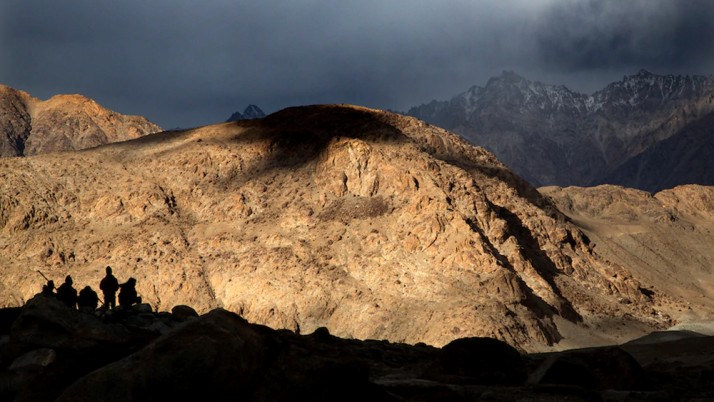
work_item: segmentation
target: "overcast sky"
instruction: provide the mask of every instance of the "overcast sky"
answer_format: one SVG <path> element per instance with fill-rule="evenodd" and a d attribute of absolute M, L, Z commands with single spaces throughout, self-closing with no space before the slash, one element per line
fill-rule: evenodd
<path fill-rule="evenodd" d="M 81 93 L 120 113 L 141 114 L 165 128 L 187 127 L 219 122 L 253 102 L 269 113 L 291 105 L 323 103 L 349 103 L 400 110 L 436 99 L 448 99 L 509 69 L 525 77 L 589 93 L 642 68 L 661 74 L 713 74 L 714 65 L 714 1 L 704 0 L 336 0 L 263 0 L 259 1 L 197 0 L 70 0 L 1 0 L 0 5 L 0 82 L 44 99 L 58 93 Z"/>

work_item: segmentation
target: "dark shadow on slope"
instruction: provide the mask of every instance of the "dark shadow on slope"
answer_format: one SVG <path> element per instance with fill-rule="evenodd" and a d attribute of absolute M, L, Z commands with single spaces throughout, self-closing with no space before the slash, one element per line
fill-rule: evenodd
<path fill-rule="evenodd" d="M 488 177 L 502 181 L 506 183 L 511 187 L 516 190 L 517 195 L 544 211 L 546 215 L 560 222 L 571 222 L 570 218 L 558 210 L 553 201 L 544 196 L 534 187 L 507 167 L 494 165 L 478 164 L 471 162 L 467 162 L 443 159 L 445 162 L 453 164 L 460 167 L 465 170 L 471 172 L 476 171 Z"/>
<path fill-rule="evenodd" d="M 247 182 L 272 170 L 288 169 L 293 170 L 316 161 L 334 139 L 339 138 L 359 139 L 368 142 L 388 142 L 399 143 L 407 141 L 407 137 L 398 129 L 375 118 L 375 112 L 347 106 L 331 105 L 288 108 L 270 115 L 262 120 L 254 121 L 247 127 L 245 122 L 235 122 L 235 124 L 247 128 L 232 139 L 237 143 L 247 147 L 257 143 L 267 144 L 268 155 L 239 174 L 234 175 L 233 179 L 240 175 L 240 182 Z"/>
<path fill-rule="evenodd" d="M 374 112 L 362 110 L 346 106 L 315 106 L 288 108 L 270 115 L 262 120 L 255 127 L 257 134 L 251 129 L 235 138 L 237 142 L 251 141 L 256 139 L 269 140 L 272 159 L 276 166 L 291 167 L 306 164 L 316 159 L 333 139 L 342 137 L 363 140 L 371 142 L 402 142 L 407 139 L 402 132 L 393 126 L 382 122 L 375 118 Z"/>
<path fill-rule="evenodd" d="M 513 273 L 519 285 L 524 291 L 526 295 L 525 305 L 530 308 L 532 312 L 536 314 L 537 317 L 541 319 L 545 317 L 551 318 L 558 313 L 553 306 L 549 305 L 546 301 L 534 293 L 532 289 L 517 275 L 515 269 L 505 256 L 500 253 L 483 231 L 473 220 L 467 218 L 466 222 L 473 231 L 479 234 L 485 246 L 501 265 Z M 551 344 L 557 343 L 563 338 L 555 326 L 548 328 L 542 328 L 542 333 Z"/>
<path fill-rule="evenodd" d="M 541 248 L 530 230 L 523 223 L 518 216 L 507 209 L 492 204 L 491 206 L 507 223 L 509 228 L 508 232 L 513 234 L 519 239 L 519 243 L 523 245 L 522 252 L 527 260 L 535 267 L 540 275 L 547 281 L 554 293 L 558 296 L 562 303 L 560 315 L 573 323 L 582 321 L 582 317 L 576 312 L 569 300 L 564 297 L 555 282 L 555 277 L 560 274 L 555 264 Z"/>

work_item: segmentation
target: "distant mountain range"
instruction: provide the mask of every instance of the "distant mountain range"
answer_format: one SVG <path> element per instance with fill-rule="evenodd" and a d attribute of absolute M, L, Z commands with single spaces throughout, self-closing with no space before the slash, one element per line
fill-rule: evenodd
<path fill-rule="evenodd" d="M 497 157 L 534 185 L 585 186 L 607 183 L 624 185 L 654 192 L 680 184 L 714 184 L 714 158 L 709 157 L 714 149 L 712 134 L 714 118 L 714 77 L 658 75 L 642 70 L 590 95 L 575 92 L 561 85 L 550 85 L 528 80 L 512 72 L 503 72 L 500 76 L 490 79 L 484 87 L 475 86 L 447 101 L 437 101 L 411 108 L 407 114 L 458 133 L 475 144 L 483 146 L 495 153 Z"/>
<path fill-rule="evenodd" d="M 264 118 L 265 114 L 257 105 L 249 104 L 243 112 L 244 113 L 237 112 L 233 113 L 225 122 L 245 120 Z"/>

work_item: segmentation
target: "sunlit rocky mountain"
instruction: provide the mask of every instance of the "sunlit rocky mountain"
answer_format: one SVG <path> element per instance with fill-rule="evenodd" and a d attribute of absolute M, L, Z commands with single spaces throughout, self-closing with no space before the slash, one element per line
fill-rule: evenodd
<path fill-rule="evenodd" d="M 162 131 L 160 127 L 141 116 L 127 116 L 107 109 L 92 100 L 80 95 L 58 95 L 44 101 L 35 98 L 23 91 L 0 85 L 0 156 L 27 156 L 43 153 L 70 150 L 79 150 L 113 142 L 136 138 L 151 133 Z"/>
<path fill-rule="evenodd" d="M 413 118 L 353 106 L 317 106 L 286 109 L 259 120 L 231 122 L 189 130 L 159 133 L 77 152 L 56 153 L 0 160 L 0 218 L 1 304 L 18 306 L 38 292 L 42 281 L 36 270 L 58 280 L 71 273 L 78 287 L 97 284 L 108 264 L 122 281 L 134 276 L 143 299 L 157 310 L 188 303 L 201 312 L 221 306 L 254 322 L 304 333 L 324 326 L 338 336 L 441 345 L 466 336 L 498 337 L 523 351 L 618 342 L 679 323 L 692 307 L 702 315 L 712 310 L 707 298 L 690 300 L 687 292 L 670 292 L 667 281 L 654 280 L 616 256 L 603 257 L 602 250 L 618 232 L 610 232 L 595 243 L 596 228 L 561 212 L 572 213 L 556 190 L 544 196 L 487 152 L 446 131 Z M 692 211 L 676 212 L 663 205 L 662 219 L 674 219 L 707 234 L 712 217 L 687 218 Z M 630 211 L 612 218 L 634 219 L 643 212 L 623 198 Z M 707 253 L 694 262 L 689 272 L 712 261 Z M 709 277 L 685 274 L 682 282 Z M 696 289 L 690 294 L 710 295 L 711 289 Z"/>
<path fill-rule="evenodd" d="M 132 400 L 193 398 L 263 400 L 609 400 L 667 400 L 711 395 L 712 335 L 714 331 L 714 187 L 688 184 L 653 193 L 617 186 L 535 188 L 487 151 L 448 131 L 412 117 L 347 104 L 288 108 L 260 119 L 234 121 L 187 130 L 172 130 L 84 149 L 0 159 L 0 307 L 0 360 L 0 400 Z M 144 304 L 110 311 L 78 312 L 39 292 L 47 277 L 59 282 L 70 274 L 76 287 L 97 286 L 109 265 L 122 283 L 133 276 Z M 15 91 L 15 119 L 4 128 L 8 138 L 21 138 L 25 121 L 37 111 L 20 108 L 27 96 Z M 560 88 L 573 107 L 541 104 L 555 115 L 577 115 L 596 103 Z M 76 99 L 90 120 L 106 113 L 91 101 L 73 95 L 59 99 L 56 109 L 73 110 Z M 665 141 L 706 141 L 706 129 L 692 123 Z M 76 112 L 52 118 L 52 127 L 74 126 Z M 566 352 L 562 349 L 628 343 L 622 346 Z M 74 127 L 69 134 L 86 132 Z"/>
<path fill-rule="evenodd" d="M 653 191 L 681 184 L 714 184 L 709 174 L 712 158 L 702 158 L 697 149 L 701 144 L 690 141 L 680 141 L 676 147 L 658 144 L 672 137 L 691 138 L 692 126 L 700 132 L 711 123 L 706 117 L 714 110 L 714 81 L 711 77 L 658 75 L 642 70 L 590 95 L 574 92 L 561 85 L 551 85 L 531 81 L 510 71 L 492 79 L 483 87 L 475 86 L 448 101 L 436 101 L 410 109 L 408 114 L 456 132 L 474 143 L 490 150 L 502 161 L 534 185 L 566 185 L 623 184 Z M 653 161 L 648 151 L 655 153 L 660 161 L 667 160 L 668 166 L 679 165 L 665 180 L 657 176 L 662 172 L 642 167 L 643 162 L 630 161 L 638 157 Z"/>

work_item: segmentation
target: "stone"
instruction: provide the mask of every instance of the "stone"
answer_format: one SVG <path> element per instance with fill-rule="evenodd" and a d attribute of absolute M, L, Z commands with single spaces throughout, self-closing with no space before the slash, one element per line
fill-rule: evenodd
<path fill-rule="evenodd" d="M 185 321 L 192 318 L 198 317 L 198 314 L 192 307 L 184 305 L 177 305 L 172 308 L 171 313 L 174 318 L 179 321 Z"/>
<path fill-rule="evenodd" d="M 526 379 L 526 372 L 524 363 L 520 354 L 517 350 L 505 343 L 492 338 L 461 338 L 453 341 L 443 347 L 437 356 L 434 363 L 425 374 L 426 378 L 452 383 L 489 384 L 512 385 L 522 385 Z"/>

